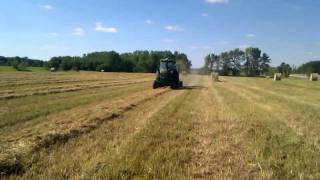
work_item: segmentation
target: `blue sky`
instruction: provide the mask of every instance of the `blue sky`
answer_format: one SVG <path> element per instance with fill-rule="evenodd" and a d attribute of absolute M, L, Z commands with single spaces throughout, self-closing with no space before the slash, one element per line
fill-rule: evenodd
<path fill-rule="evenodd" d="M 290 64 L 299 65 L 309 60 L 320 59 L 320 1 L 315 0 L 174 0 L 73 0 L 4 0 L 0 2 L 0 55 L 9 56 L 25 56 L 47 60 L 52 56 L 65 55 L 81 55 L 92 51 L 113 50 L 120 52 L 125 52 L 137 50 L 175 50 L 186 53 L 196 68 L 203 65 L 203 57 L 210 52 L 219 53 L 223 51 L 251 46 L 259 47 L 264 52 L 268 53 L 272 59 L 272 65 L 277 65 L 284 61 Z"/>

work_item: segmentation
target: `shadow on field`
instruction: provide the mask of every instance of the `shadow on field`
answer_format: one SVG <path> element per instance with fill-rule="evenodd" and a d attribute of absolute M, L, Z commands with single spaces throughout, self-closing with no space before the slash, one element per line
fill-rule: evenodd
<path fill-rule="evenodd" d="M 178 89 L 174 89 L 177 90 L 195 90 L 208 89 L 208 87 L 200 86 L 184 86 Z"/>
<path fill-rule="evenodd" d="M 221 83 L 226 81 L 219 80 L 215 80 L 217 81 L 212 81 L 214 82 Z"/>

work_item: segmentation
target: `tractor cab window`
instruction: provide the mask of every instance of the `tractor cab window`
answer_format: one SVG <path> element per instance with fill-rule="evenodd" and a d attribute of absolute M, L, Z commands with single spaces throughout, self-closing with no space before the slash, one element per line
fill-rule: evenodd
<path fill-rule="evenodd" d="M 174 62 L 168 62 L 167 64 L 167 68 L 170 69 L 176 69 L 176 63 Z"/>
<path fill-rule="evenodd" d="M 167 71 L 167 67 L 165 62 L 161 62 L 160 65 L 160 73 L 165 72 Z"/>
<path fill-rule="evenodd" d="M 160 73 L 164 72 L 164 73 L 168 71 L 169 70 L 176 69 L 176 63 L 171 61 L 166 61 L 168 62 L 161 62 L 160 65 Z"/>

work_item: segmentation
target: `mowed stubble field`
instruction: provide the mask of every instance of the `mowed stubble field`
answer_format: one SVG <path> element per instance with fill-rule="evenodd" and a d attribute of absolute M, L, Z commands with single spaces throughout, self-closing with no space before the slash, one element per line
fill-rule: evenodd
<path fill-rule="evenodd" d="M 320 179 L 320 173 L 320 83 L 307 81 L 302 79 L 285 79 L 276 83 L 270 79 L 234 77 L 221 77 L 221 82 L 212 82 L 209 76 L 187 75 L 182 78 L 186 87 L 178 91 L 169 88 L 151 89 L 154 74 L 78 72 L 35 73 L 5 72 L 0 74 L 0 165 L 1 179 L 165 179 L 245 179 Z"/>

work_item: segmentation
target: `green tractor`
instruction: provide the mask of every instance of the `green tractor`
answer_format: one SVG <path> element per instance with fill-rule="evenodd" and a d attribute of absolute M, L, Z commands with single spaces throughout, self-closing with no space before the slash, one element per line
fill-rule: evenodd
<path fill-rule="evenodd" d="M 160 64 L 159 69 L 156 74 L 156 78 L 153 84 L 153 89 L 155 89 L 159 87 L 168 86 L 169 86 L 173 89 L 177 89 L 182 87 L 183 86 L 183 82 L 179 80 L 179 73 L 175 61 L 170 59 L 162 59 L 161 61 L 160 59 Z"/>

